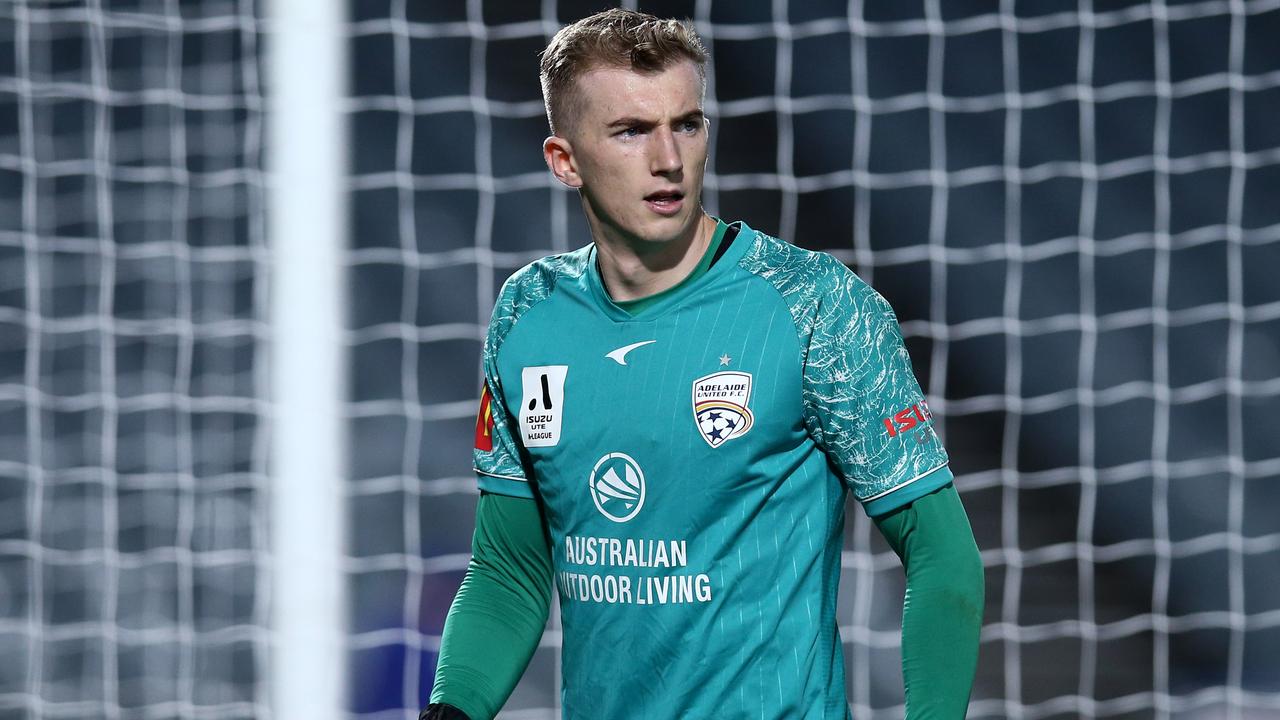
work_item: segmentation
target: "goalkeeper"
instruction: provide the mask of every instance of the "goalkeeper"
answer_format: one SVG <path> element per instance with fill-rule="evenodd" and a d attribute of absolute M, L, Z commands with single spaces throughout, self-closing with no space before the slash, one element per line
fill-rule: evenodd
<path fill-rule="evenodd" d="M 612 9 L 572 24 L 558 32 L 541 56 L 542 89 L 552 132 L 542 151 L 556 179 L 578 190 L 593 242 L 580 250 L 540 260 L 512 275 L 500 292 L 483 346 L 484 381 L 474 456 L 480 492 L 471 563 L 447 618 L 427 718 L 492 718 L 515 686 L 543 633 L 553 586 L 559 594 L 563 632 L 562 708 L 568 720 L 699 718 L 848 718 L 842 650 L 835 617 L 846 498 L 852 493 L 904 563 L 907 580 L 902 633 L 902 664 L 908 719 L 964 717 L 975 670 L 983 601 L 982 562 L 892 310 L 884 299 L 834 258 L 796 248 L 746 225 L 708 216 L 699 203 L 710 140 L 703 104 L 707 51 L 688 24 Z"/>

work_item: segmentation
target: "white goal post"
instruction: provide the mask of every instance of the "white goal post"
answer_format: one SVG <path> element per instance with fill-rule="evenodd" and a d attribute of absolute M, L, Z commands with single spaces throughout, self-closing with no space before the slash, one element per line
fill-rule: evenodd
<path fill-rule="evenodd" d="M 344 322 L 342 256 L 345 233 L 344 149 L 347 145 L 341 113 L 345 68 L 344 3 L 307 0 L 270 0 L 266 8 L 267 28 L 264 52 L 268 81 L 268 210 L 271 245 L 271 321 L 275 331 L 270 349 L 274 415 L 271 508 L 272 545 L 271 578 L 272 655 L 270 664 L 271 706 L 276 717 L 335 720 L 344 714 L 343 518 L 344 423 L 342 401 L 345 389 L 342 334 Z"/>

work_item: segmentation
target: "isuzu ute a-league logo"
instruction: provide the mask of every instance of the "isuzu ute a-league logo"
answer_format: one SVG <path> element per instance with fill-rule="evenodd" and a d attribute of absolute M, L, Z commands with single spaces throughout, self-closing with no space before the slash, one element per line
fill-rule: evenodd
<path fill-rule="evenodd" d="M 598 510 L 610 520 L 621 523 L 626 522 L 636 516 L 642 507 L 645 499 L 645 481 L 643 471 L 634 459 L 623 453 L 609 453 L 598 460 L 591 473 L 589 480 L 589 491 Z"/>
<path fill-rule="evenodd" d="M 523 393 L 519 415 L 519 422 L 523 444 L 527 447 L 549 447 L 557 445 L 561 436 L 564 400 L 564 389 L 568 366 L 563 365 L 522 367 L 522 381 Z"/>
<path fill-rule="evenodd" d="M 702 377 L 693 383 L 692 401 L 695 421 L 700 434 L 712 448 L 717 448 L 728 440 L 743 436 L 750 430 L 754 422 L 754 418 L 748 406 L 751 392 L 752 377 L 749 373 L 734 371 L 724 371 Z"/>

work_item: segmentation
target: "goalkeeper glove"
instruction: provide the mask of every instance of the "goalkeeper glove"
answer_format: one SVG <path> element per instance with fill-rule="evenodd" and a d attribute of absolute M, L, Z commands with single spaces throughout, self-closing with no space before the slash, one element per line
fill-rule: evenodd
<path fill-rule="evenodd" d="M 470 720 L 470 718 L 462 711 L 452 705 L 442 704 L 429 704 L 425 710 L 419 715 L 419 720 Z"/>

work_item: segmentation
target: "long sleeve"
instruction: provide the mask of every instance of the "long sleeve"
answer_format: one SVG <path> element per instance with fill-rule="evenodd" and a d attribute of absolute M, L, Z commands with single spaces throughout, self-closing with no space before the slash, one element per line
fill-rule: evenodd
<path fill-rule="evenodd" d="M 493 717 L 504 704 L 523 673 L 541 637 L 548 616 L 552 575 L 551 550 L 536 500 L 482 492 L 477 508 L 477 518 L 470 565 L 446 618 L 435 680 L 429 702 L 450 704 L 465 712 L 473 720 L 486 720 Z"/>
<path fill-rule="evenodd" d="M 965 717 L 976 667 L 984 599 L 983 565 L 968 519 L 954 486 L 949 484 L 874 521 L 903 562 L 907 577 L 902 636 L 903 670 L 907 720 L 955 719 Z"/>

